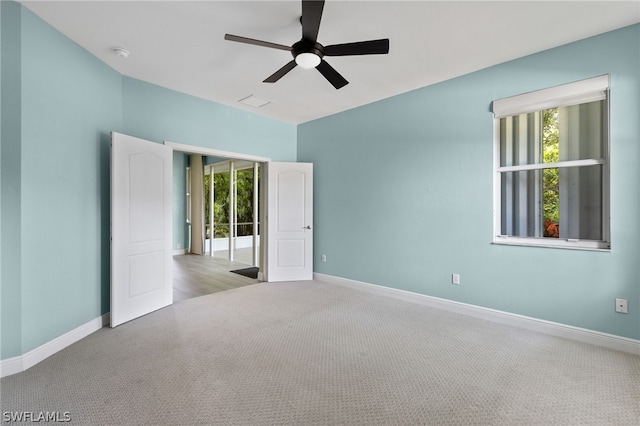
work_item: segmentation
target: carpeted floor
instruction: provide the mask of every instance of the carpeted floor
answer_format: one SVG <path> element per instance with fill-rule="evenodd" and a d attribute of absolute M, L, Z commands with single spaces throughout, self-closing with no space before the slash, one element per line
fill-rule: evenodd
<path fill-rule="evenodd" d="M 26 371 L 0 380 L 3 421 L 7 412 L 67 412 L 73 424 L 88 425 L 570 425 L 637 425 L 640 418 L 640 357 L 481 320 L 331 284 L 317 282 L 258 284 L 188 300 L 113 329 L 104 328 Z"/>

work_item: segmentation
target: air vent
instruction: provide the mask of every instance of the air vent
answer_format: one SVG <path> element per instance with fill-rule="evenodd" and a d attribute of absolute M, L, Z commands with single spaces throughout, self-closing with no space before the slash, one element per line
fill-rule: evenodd
<path fill-rule="evenodd" d="M 238 101 L 241 103 L 254 107 L 258 108 L 268 104 L 272 102 L 265 100 L 259 98 L 252 95 L 250 95 Z"/>

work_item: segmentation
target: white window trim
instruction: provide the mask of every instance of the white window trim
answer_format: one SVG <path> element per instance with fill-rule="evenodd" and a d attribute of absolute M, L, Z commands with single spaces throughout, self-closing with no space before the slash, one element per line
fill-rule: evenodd
<path fill-rule="evenodd" d="M 530 164 L 524 165 L 510 166 L 506 166 L 498 167 L 497 170 L 499 172 L 509 172 L 520 171 L 539 170 L 551 168 L 573 167 L 590 166 L 596 165 L 605 164 L 605 159 L 586 159 L 584 160 L 571 160 L 559 162 L 549 163 Z"/>
<path fill-rule="evenodd" d="M 555 163 L 534 164 L 500 167 L 500 118 L 552 108 L 609 99 L 610 75 L 604 75 L 588 79 L 497 100 L 493 102 L 494 122 L 494 229 L 493 244 L 586 250 L 609 251 L 611 247 L 610 230 L 610 163 L 609 106 L 607 101 L 607 130 L 606 159 L 593 159 L 566 161 Z M 590 166 L 599 164 L 603 166 L 602 186 L 603 196 L 602 217 L 605 222 L 602 233 L 603 240 L 590 240 L 525 237 L 501 235 L 501 174 L 505 172 L 563 167 Z"/>
<path fill-rule="evenodd" d="M 584 250 L 609 251 L 610 247 L 610 243 L 602 241 L 571 239 L 565 239 L 541 237 L 542 238 L 508 236 L 504 235 L 496 235 L 493 240 L 493 244 L 504 245 L 512 245 L 534 247 L 557 248 Z"/>

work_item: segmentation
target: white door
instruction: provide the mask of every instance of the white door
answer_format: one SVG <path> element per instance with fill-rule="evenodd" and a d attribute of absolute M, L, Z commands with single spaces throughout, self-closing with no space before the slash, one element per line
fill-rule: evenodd
<path fill-rule="evenodd" d="M 267 281 L 312 280 L 313 274 L 313 164 L 307 163 L 286 163 L 268 162 L 267 167 L 267 187 L 268 197 L 267 218 L 268 226 Z"/>
<path fill-rule="evenodd" d="M 172 261 L 172 148 L 156 143 L 113 132 L 111 136 L 111 305 L 110 322 L 113 327 L 171 304 L 173 300 L 172 277 L 171 265 Z"/>

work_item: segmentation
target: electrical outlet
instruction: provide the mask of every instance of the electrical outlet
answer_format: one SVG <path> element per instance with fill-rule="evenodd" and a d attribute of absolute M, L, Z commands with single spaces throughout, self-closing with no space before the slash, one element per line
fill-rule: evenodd
<path fill-rule="evenodd" d="M 181 249 L 182 247 L 182 246 L 179 242 L 177 245 L 177 249 Z"/>
<path fill-rule="evenodd" d="M 459 285 L 460 283 L 460 276 L 461 275 L 453 273 L 451 277 L 451 283 L 454 285 Z"/>
<path fill-rule="evenodd" d="M 321 260 L 322 262 L 326 262 L 327 260 L 327 258 L 325 254 L 322 254 L 321 256 Z"/>
<path fill-rule="evenodd" d="M 618 299 L 617 297 L 616 302 L 616 312 L 621 313 L 628 313 L 628 308 L 627 299 Z"/>

